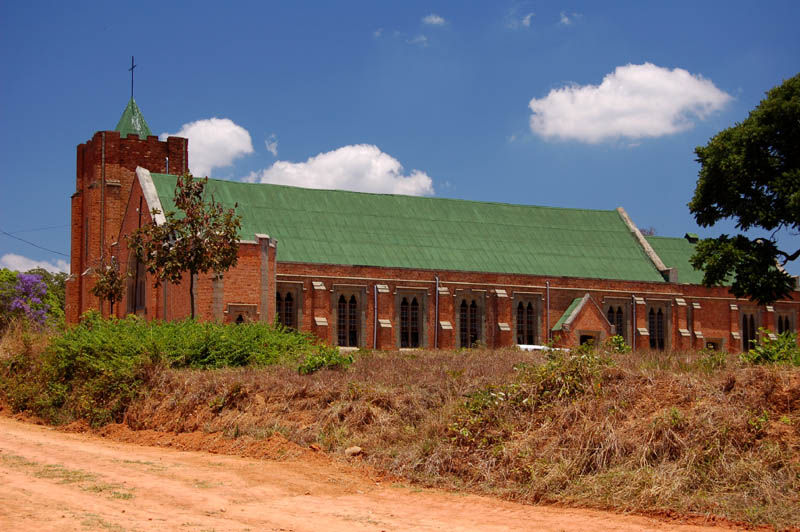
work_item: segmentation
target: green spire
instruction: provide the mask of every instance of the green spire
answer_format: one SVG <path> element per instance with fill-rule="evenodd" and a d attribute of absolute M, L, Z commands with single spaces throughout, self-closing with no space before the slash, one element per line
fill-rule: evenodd
<path fill-rule="evenodd" d="M 137 134 L 139 138 L 144 140 L 148 136 L 152 134 L 145 120 L 134 99 L 131 98 L 126 107 L 115 129 L 120 134 L 121 138 L 125 138 L 130 134 Z"/>

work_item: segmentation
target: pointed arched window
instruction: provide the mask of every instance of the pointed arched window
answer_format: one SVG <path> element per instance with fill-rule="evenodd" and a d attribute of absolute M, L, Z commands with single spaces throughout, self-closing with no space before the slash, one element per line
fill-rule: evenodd
<path fill-rule="evenodd" d="M 755 314 L 750 313 L 746 313 L 742 315 L 742 329 L 741 333 L 742 337 L 742 351 L 748 351 L 757 343 Z"/>
<path fill-rule="evenodd" d="M 470 305 L 469 312 L 469 322 L 470 346 L 475 345 L 476 342 L 480 340 L 479 330 L 478 315 L 478 308 L 477 304 L 474 299 Z"/>
<path fill-rule="evenodd" d="M 650 348 L 653 349 L 663 350 L 665 347 L 665 314 L 662 308 L 657 309 L 651 308 L 648 314 L 648 327 Z"/>
<path fill-rule="evenodd" d="M 347 346 L 347 341 L 348 337 L 347 332 L 347 301 L 344 295 L 341 295 L 338 300 L 337 305 L 337 342 L 339 346 Z"/>
<path fill-rule="evenodd" d="M 359 340 L 358 336 L 359 329 L 357 317 L 358 313 L 357 308 L 357 301 L 355 295 L 352 295 L 348 303 L 348 345 L 351 347 L 357 347 L 359 344 Z"/>
<path fill-rule="evenodd" d="M 296 326 L 294 318 L 294 301 L 293 297 L 291 293 L 287 293 L 284 299 L 284 305 L 283 324 L 288 327 L 294 327 Z"/>
<path fill-rule="evenodd" d="M 410 307 L 410 347 L 416 348 L 420 346 L 420 313 L 419 304 L 416 298 L 413 298 Z"/>
<path fill-rule="evenodd" d="M 526 344 L 525 325 L 525 308 L 524 303 L 520 301 L 517 306 L 516 312 L 517 324 L 516 330 L 517 334 L 517 344 L 522 345 Z"/>
<path fill-rule="evenodd" d="M 470 346 L 469 342 L 468 333 L 469 324 L 468 323 L 468 305 L 466 300 L 462 300 L 461 304 L 459 308 L 459 325 L 460 347 L 464 348 Z"/>
<path fill-rule="evenodd" d="M 409 308 L 408 299 L 404 297 L 401 302 L 400 309 L 400 348 L 409 348 L 410 329 Z"/>
<path fill-rule="evenodd" d="M 403 297 L 400 306 L 400 344 L 401 348 L 416 348 L 420 346 L 420 332 L 421 328 L 419 303 L 416 297 L 411 297 L 410 304 L 407 297 Z"/>

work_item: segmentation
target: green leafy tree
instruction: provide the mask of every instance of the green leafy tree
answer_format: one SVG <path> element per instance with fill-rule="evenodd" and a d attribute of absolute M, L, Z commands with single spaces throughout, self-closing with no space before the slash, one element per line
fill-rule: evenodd
<path fill-rule="evenodd" d="M 124 280 L 119 268 L 119 264 L 116 257 L 109 253 L 111 258 L 108 264 L 103 260 L 99 269 L 96 280 L 90 291 L 94 295 L 102 301 L 109 301 L 110 305 L 110 312 L 113 316 L 114 308 L 114 304 L 122 299 L 124 288 Z"/>
<path fill-rule="evenodd" d="M 723 219 L 735 220 L 736 228 L 743 232 L 760 228 L 772 234 L 766 238 L 753 238 L 743 235 L 725 235 L 699 241 L 692 260 L 693 267 L 704 271 L 704 284 L 708 286 L 731 283 L 730 291 L 738 297 L 747 297 L 762 304 L 767 304 L 789 295 L 793 288 L 793 279 L 780 267 L 800 257 L 800 249 L 787 248 L 779 243 L 777 235 L 784 231 L 796 236 L 800 227 L 800 73 L 772 89 L 744 121 L 722 131 L 712 138 L 707 145 L 694 149 L 701 167 L 695 193 L 688 207 L 699 225 L 708 227 Z M 784 243 L 797 246 L 797 239 Z"/>
<path fill-rule="evenodd" d="M 212 197 L 207 201 L 205 196 L 208 179 L 196 179 L 189 173 L 178 177 L 174 194 L 174 204 L 180 212 L 168 211 L 164 213 L 165 220 L 161 225 L 154 223 L 144 225 L 127 238 L 128 246 L 154 277 L 156 287 L 165 281 L 179 283 L 185 273 L 189 272 L 191 317 L 195 318 L 194 278 L 196 274 L 212 271 L 218 273 L 225 271 L 236 264 L 238 252 L 238 237 L 241 221 L 234 208 L 227 209 Z M 157 210 L 153 210 L 153 215 L 160 214 Z"/>
<path fill-rule="evenodd" d="M 16 293 L 15 289 L 17 282 L 17 272 L 4 268 L 0 268 L 0 333 L 2 333 L 8 326 L 12 318 L 11 305 Z"/>

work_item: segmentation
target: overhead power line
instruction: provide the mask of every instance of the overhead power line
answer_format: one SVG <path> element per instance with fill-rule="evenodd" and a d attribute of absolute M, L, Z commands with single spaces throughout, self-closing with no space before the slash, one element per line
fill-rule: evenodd
<path fill-rule="evenodd" d="M 43 227 L 28 229 L 18 230 L 9 232 L 13 235 L 16 235 L 21 233 L 25 233 L 42 231 L 46 230 L 59 229 L 69 227 L 69 224 L 60 224 L 62 225 L 48 226 Z"/>
<path fill-rule="evenodd" d="M 0 229 L 0 233 L 9 237 L 23 242 L 36 248 L 66 257 L 69 257 L 69 255 L 64 253 L 47 248 L 19 237 L 13 234 Z"/>

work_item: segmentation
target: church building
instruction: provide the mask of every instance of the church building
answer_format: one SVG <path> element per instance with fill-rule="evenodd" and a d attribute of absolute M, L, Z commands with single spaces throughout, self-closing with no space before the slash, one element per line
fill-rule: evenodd
<path fill-rule="evenodd" d="M 620 334 L 634 349 L 724 349 L 735 353 L 747 349 L 763 328 L 776 333 L 796 329 L 800 297 L 765 306 L 732 296 L 726 287 L 703 288 L 702 275 L 688 263 L 698 237 L 667 238 L 643 235 L 624 210 L 569 209 L 436 198 L 312 189 L 209 179 L 208 188 L 214 198 L 241 215 L 238 265 L 223 273 L 198 274 L 195 284 L 195 315 L 202 320 L 281 322 L 344 348 L 394 349 L 529 346 L 548 344 L 571 346 Z M 71 273 L 67 286 L 66 321 L 76 323 L 83 312 L 102 307 L 91 292 L 99 266 L 115 255 L 127 280 L 123 300 L 114 306 L 113 314 L 120 317 L 134 313 L 147 319 L 180 320 L 190 316 L 189 281 L 155 287 L 150 276 L 127 248 L 125 236 L 153 220 L 152 210 L 173 210 L 172 199 L 177 176 L 189 170 L 187 138 L 171 137 L 164 141 L 152 135 L 134 100 L 130 100 L 114 131 L 101 131 L 77 148 L 76 190 L 71 203 Z M 112 312 L 106 301 L 100 311 L 107 316 Z"/>

